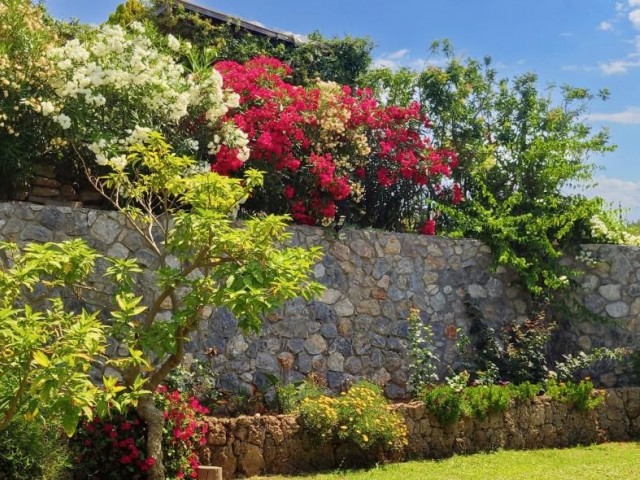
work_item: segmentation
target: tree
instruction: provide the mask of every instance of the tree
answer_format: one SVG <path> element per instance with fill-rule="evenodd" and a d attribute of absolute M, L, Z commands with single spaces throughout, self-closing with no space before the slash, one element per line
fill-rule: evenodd
<path fill-rule="evenodd" d="M 139 269 L 132 260 L 116 260 L 106 273 L 115 281 L 118 309 L 114 312 L 110 334 L 130 352 L 128 357 L 139 357 L 140 362 L 130 360 L 121 372 L 125 388 L 134 389 L 143 381 L 145 390 L 153 392 L 182 360 L 189 335 L 203 320 L 203 309 L 208 305 L 227 308 L 238 317 L 240 327 L 258 332 L 264 312 L 282 305 L 284 301 L 300 296 L 308 299 L 320 292 L 321 286 L 308 279 L 310 268 L 321 257 L 319 248 L 281 247 L 291 236 L 286 231 L 286 216 L 263 216 L 236 223 L 235 214 L 240 205 L 262 181 L 262 174 L 253 170 L 247 171 L 244 179 L 231 179 L 212 172 L 199 170 L 195 159 L 176 155 L 160 134 L 153 132 L 128 149 L 126 163 L 100 178 L 92 177 L 93 184 L 126 216 L 157 258 L 157 291 L 152 298 L 143 299 L 133 276 Z M 154 404 L 152 393 L 140 397 L 137 410 L 148 426 L 147 454 L 156 460 L 149 473 L 152 480 L 164 479 L 161 443 L 164 417 Z M 170 319 L 162 318 L 162 307 L 170 302 Z"/>
<path fill-rule="evenodd" d="M 336 37 L 326 38 L 319 32 L 312 32 L 305 41 L 298 44 L 292 49 L 286 52 L 282 59 L 292 67 L 294 73 L 293 78 L 294 84 L 307 85 L 315 83 L 317 79 L 334 82 L 344 85 L 356 86 L 360 76 L 366 73 L 372 62 L 371 52 L 374 46 L 372 41 L 368 38 L 346 36 L 342 38 Z"/>
<path fill-rule="evenodd" d="M 372 62 L 371 53 L 374 45 L 370 39 L 349 36 L 326 38 L 319 32 L 313 32 L 303 40 L 293 43 L 253 33 L 242 28 L 233 20 L 227 23 L 214 23 L 209 19 L 189 10 L 171 0 L 152 0 L 147 3 L 144 11 L 140 10 L 141 0 L 128 0 L 117 7 L 116 12 L 110 16 L 109 22 L 125 26 L 136 20 L 148 19 L 164 36 L 170 34 L 189 41 L 201 48 L 211 51 L 210 63 L 227 60 L 243 63 L 257 57 L 272 57 L 280 59 L 290 65 L 294 70 L 293 82 L 298 85 L 310 85 L 318 79 L 352 86 L 356 85 L 358 77 L 366 72 Z"/>
<path fill-rule="evenodd" d="M 548 299 L 557 290 L 568 284 L 567 272 L 559 263 L 563 251 L 573 245 L 592 239 L 591 219 L 603 211 L 603 201 L 599 198 L 588 199 L 582 195 L 569 192 L 569 188 L 591 182 L 594 167 L 589 162 L 590 156 L 611 151 L 606 130 L 594 134 L 582 115 L 595 96 L 586 89 L 564 86 L 558 89 L 550 87 L 545 94 L 539 90 L 537 75 L 529 73 L 510 80 L 499 78 L 488 57 L 481 61 L 457 58 L 448 42 L 435 42 L 432 51 L 443 53 L 447 62 L 444 67 L 429 67 L 422 72 L 378 70 L 370 72 L 363 80 L 390 101 L 403 104 L 417 97 L 430 120 L 435 144 L 457 152 L 460 167 L 452 173 L 460 188 L 445 189 L 439 196 L 439 209 L 447 213 L 438 218 L 443 230 L 453 236 L 463 236 L 481 239 L 491 247 L 496 263 L 514 266 L 527 290 L 538 300 Z M 457 197 L 463 201 L 455 209 L 447 208 L 443 201 Z M 608 92 L 602 91 L 597 95 L 605 99 Z"/>

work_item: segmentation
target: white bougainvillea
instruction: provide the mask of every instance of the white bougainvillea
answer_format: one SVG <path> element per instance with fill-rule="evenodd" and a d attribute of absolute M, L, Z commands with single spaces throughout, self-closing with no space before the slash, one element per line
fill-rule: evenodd
<path fill-rule="evenodd" d="M 188 72 L 174 57 L 174 52 L 185 52 L 192 47 L 172 36 L 166 38 L 164 51 L 156 47 L 141 24 L 135 23 L 126 30 L 119 26 L 104 25 L 84 41 L 74 39 L 59 47 L 49 49 L 47 56 L 56 67 L 49 75 L 48 82 L 55 96 L 43 101 L 39 110 L 43 115 L 48 116 L 79 143 L 85 145 L 95 156 L 95 163 L 121 169 L 126 165 L 126 158 L 122 154 L 123 148 L 144 139 L 144 132 L 155 130 L 162 132 L 177 150 L 201 156 L 204 161 L 211 150 L 203 146 L 225 144 L 240 148 L 238 155 L 243 162 L 249 154 L 245 135 L 231 122 L 225 123 L 222 119 L 230 108 L 237 108 L 239 101 L 238 94 L 223 89 L 222 76 L 213 68 L 195 75 Z"/>

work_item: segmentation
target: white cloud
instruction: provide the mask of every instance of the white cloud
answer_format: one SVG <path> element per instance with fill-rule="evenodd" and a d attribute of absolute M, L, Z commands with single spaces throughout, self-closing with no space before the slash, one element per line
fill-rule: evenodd
<path fill-rule="evenodd" d="M 599 24 L 598 29 L 604 31 L 608 31 L 613 30 L 613 25 L 611 22 L 607 21 L 603 21 Z"/>
<path fill-rule="evenodd" d="M 429 66 L 443 67 L 446 63 L 446 59 L 442 58 L 430 59 L 426 59 L 422 58 L 412 59 L 408 49 L 401 49 L 394 52 L 384 54 L 378 57 L 373 59 L 373 68 L 388 68 L 392 70 L 396 70 L 403 67 L 407 67 L 413 70 L 420 71 Z"/>
<path fill-rule="evenodd" d="M 561 66 L 561 70 L 566 71 L 579 71 L 590 72 L 596 69 L 596 67 L 590 65 L 586 65 L 566 64 L 568 65 L 563 65 Z"/>
<path fill-rule="evenodd" d="M 640 67 L 640 35 L 637 35 L 634 40 L 629 43 L 634 43 L 634 51 L 628 54 L 627 58 L 615 60 L 608 62 L 601 62 L 599 65 L 600 70 L 606 75 L 611 75 L 627 73 L 631 69 Z"/>
<path fill-rule="evenodd" d="M 622 111 L 611 113 L 594 113 L 584 116 L 587 120 L 599 122 L 606 122 L 624 124 L 640 124 L 640 108 L 634 107 L 629 107 Z"/>
<path fill-rule="evenodd" d="M 631 69 L 635 68 L 640 67 L 640 60 L 628 60 L 615 60 L 610 62 L 600 63 L 599 67 L 605 75 L 613 75 L 627 73 Z"/>
<path fill-rule="evenodd" d="M 563 32 L 558 35 L 564 37 L 569 37 L 573 36 L 573 32 Z"/>
<path fill-rule="evenodd" d="M 629 2 L 628 2 L 630 7 L 640 7 L 640 0 L 629 0 Z"/>
<path fill-rule="evenodd" d="M 400 60 L 404 58 L 409 54 L 409 50 L 407 49 L 401 49 L 388 55 L 388 58 L 394 60 Z"/>
<path fill-rule="evenodd" d="M 621 207 L 629 210 L 627 216 L 630 221 L 637 220 L 640 216 L 640 181 L 629 181 L 616 178 L 603 176 L 594 178 L 597 183 L 593 188 L 585 189 L 584 194 L 589 197 L 599 196 L 603 198 L 615 208 Z"/>
<path fill-rule="evenodd" d="M 375 68 L 388 68 L 392 70 L 399 68 L 399 64 L 397 61 L 390 59 L 386 57 L 378 57 L 373 60 L 372 65 Z"/>
<path fill-rule="evenodd" d="M 639 30 L 640 30 L 640 9 L 635 9 L 631 11 L 630 11 L 628 15 L 628 20 L 632 23 L 633 27 Z"/>
<path fill-rule="evenodd" d="M 374 68 L 387 68 L 395 70 L 403 66 L 405 66 L 403 60 L 407 59 L 409 53 L 409 49 L 401 49 L 394 52 L 384 54 L 378 58 L 374 58 L 373 63 Z"/>

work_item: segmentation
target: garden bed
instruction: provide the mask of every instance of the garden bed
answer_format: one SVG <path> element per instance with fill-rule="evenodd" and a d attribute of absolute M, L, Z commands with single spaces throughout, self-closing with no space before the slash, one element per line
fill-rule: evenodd
<path fill-rule="evenodd" d="M 387 452 L 377 449 L 366 452 L 338 440 L 321 442 L 305 432 L 298 417 L 291 415 L 267 416 L 246 416 L 232 419 L 208 418 L 209 431 L 206 445 L 200 454 L 202 463 L 222 466 L 225 477 L 299 473 L 341 467 L 363 466 L 381 461 L 398 461 L 410 458 L 442 458 L 458 453 L 471 453 L 501 449 L 525 449 L 567 447 L 575 445 L 629 440 L 640 437 L 640 388 L 607 389 L 604 402 L 593 410 L 580 412 L 563 403 L 544 397 L 537 397 L 521 403 L 512 402 L 507 412 L 489 414 L 485 419 L 465 418 L 452 425 L 443 426 L 429 414 L 422 403 L 399 404 L 394 406 L 404 417 L 408 426 L 408 444 L 403 451 Z"/>

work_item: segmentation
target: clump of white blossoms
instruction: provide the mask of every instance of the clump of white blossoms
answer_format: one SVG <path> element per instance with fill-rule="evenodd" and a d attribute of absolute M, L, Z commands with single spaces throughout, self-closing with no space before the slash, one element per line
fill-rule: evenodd
<path fill-rule="evenodd" d="M 210 69 L 197 75 L 190 74 L 172 56 L 171 51 L 185 51 L 192 47 L 171 36 L 167 37 L 167 52 L 155 47 L 140 23 L 134 23 L 126 30 L 119 26 L 104 25 L 83 42 L 75 38 L 60 47 L 48 49 L 47 56 L 56 66 L 47 79 L 56 97 L 45 100 L 42 110 L 43 115 L 59 114 L 50 116 L 64 130 L 72 129 L 74 138 L 79 139 L 94 153 L 98 164 L 109 164 L 118 169 L 124 168 L 127 159 L 121 154 L 141 132 L 155 130 L 161 132 L 175 145 L 186 145 L 191 150 L 197 149 L 200 141 L 213 142 L 216 135 L 219 142 L 237 144 L 242 134 L 233 123 L 226 123 L 221 120 L 228 110 L 238 106 L 238 94 L 224 90 L 222 77 L 216 70 Z M 199 126 L 198 132 L 207 138 L 191 138 L 179 126 L 186 123 Z M 241 155 L 248 158 L 248 150 Z"/>
<path fill-rule="evenodd" d="M 615 226 L 611 227 L 601 218 L 595 214 L 590 220 L 591 232 L 592 236 L 600 242 L 605 243 L 618 244 L 634 246 L 640 246 L 640 236 L 631 234 Z"/>

